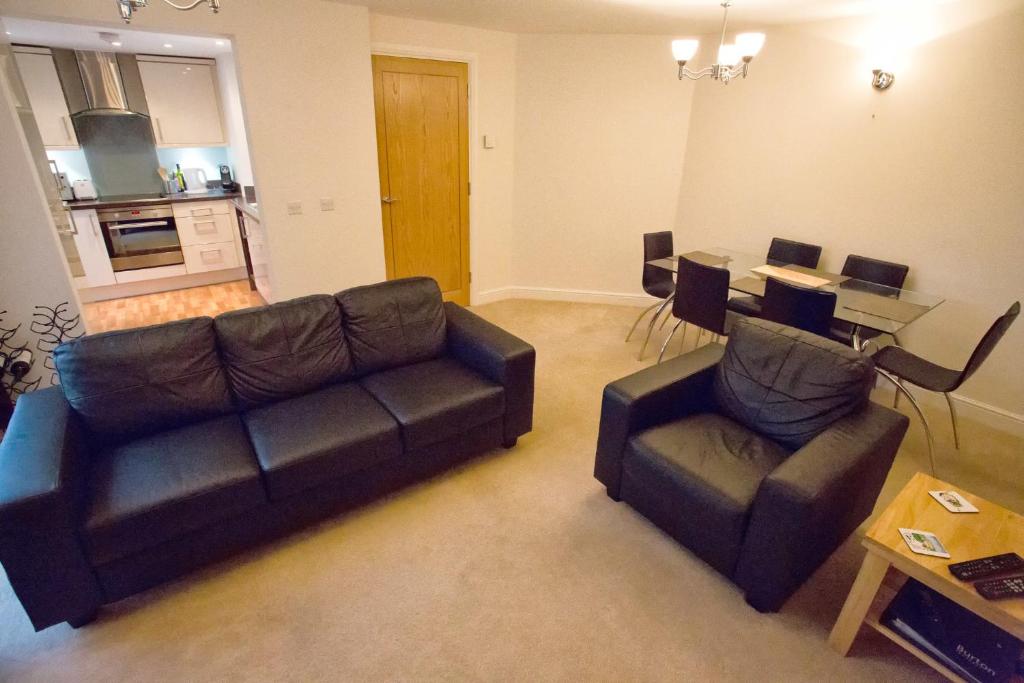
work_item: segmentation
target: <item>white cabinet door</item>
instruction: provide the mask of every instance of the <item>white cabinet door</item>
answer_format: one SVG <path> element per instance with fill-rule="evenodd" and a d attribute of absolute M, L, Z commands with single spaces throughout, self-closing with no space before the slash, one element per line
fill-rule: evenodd
<path fill-rule="evenodd" d="M 52 55 L 39 53 L 15 52 L 15 59 L 29 98 L 29 102 L 38 125 L 44 145 L 51 149 L 75 149 L 79 147 Z"/>
<path fill-rule="evenodd" d="M 206 244 L 234 241 L 235 223 L 231 215 L 212 215 L 206 218 L 176 218 L 176 227 L 182 246 L 189 246 L 199 244 Z"/>
<path fill-rule="evenodd" d="M 79 210 L 70 212 L 76 233 L 74 238 L 81 260 L 87 286 L 94 287 L 117 284 L 98 219 L 96 210 Z"/>
<path fill-rule="evenodd" d="M 213 271 L 239 267 L 239 263 L 234 241 L 220 243 L 191 245 L 182 247 L 186 270 L 189 274 Z"/>
<path fill-rule="evenodd" d="M 245 231 L 253 272 L 253 278 L 258 291 L 267 303 L 273 302 L 269 276 L 269 260 L 266 243 L 266 234 L 260 222 L 252 217 L 245 214 L 244 219 Z"/>
<path fill-rule="evenodd" d="M 205 146 L 218 146 L 226 144 L 216 83 L 215 63 L 210 60 L 168 59 L 164 61 L 139 58 L 139 67 L 152 122 L 156 143 L 160 147 Z"/>

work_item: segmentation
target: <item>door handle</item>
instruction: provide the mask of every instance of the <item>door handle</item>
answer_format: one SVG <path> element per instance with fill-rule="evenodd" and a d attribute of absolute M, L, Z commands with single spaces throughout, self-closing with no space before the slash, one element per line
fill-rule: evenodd
<path fill-rule="evenodd" d="M 68 143 L 73 143 L 73 138 L 71 134 L 69 126 L 67 117 L 63 116 L 60 117 L 66 139 Z"/>
<path fill-rule="evenodd" d="M 90 222 L 93 228 L 94 236 L 98 238 L 100 235 L 97 219 L 95 214 L 90 214 Z"/>
<path fill-rule="evenodd" d="M 162 130 L 162 127 L 160 123 L 160 118 L 154 117 L 153 121 L 154 121 L 157 133 L 158 141 L 162 145 L 164 141 Z"/>
<path fill-rule="evenodd" d="M 394 198 L 389 196 L 381 197 L 381 201 L 386 204 L 391 204 L 399 201 L 398 198 Z"/>

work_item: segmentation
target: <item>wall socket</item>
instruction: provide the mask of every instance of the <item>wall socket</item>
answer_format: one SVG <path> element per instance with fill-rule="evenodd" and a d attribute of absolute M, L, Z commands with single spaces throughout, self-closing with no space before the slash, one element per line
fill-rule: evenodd
<path fill-rule="evenodd" d="M 335 207 L 333 198 L 320 198 L 320 210 L 323 212 L 334 211 Z"/>
<path fill-rule="evenodd" d="M 303 211 L 301 202 L 297 201 L 292 201 L 287 203 L 287 213 L 290 215 L 301 215 Z"/>

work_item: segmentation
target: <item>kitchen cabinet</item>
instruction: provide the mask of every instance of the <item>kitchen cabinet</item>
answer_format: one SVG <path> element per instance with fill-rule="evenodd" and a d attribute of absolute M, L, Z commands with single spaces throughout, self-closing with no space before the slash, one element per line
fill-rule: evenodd
<path fill-rule="evenodd" d="M 79 145 L 70 117 L 70 113 L 50 50 L 28 48 L 21 48 L 13 54 L 45 147 L 49 149 L 59 150 L 78 149 Z"/>
<path fill-rule="evenodd" d="M 182 202 L 173 205 L 176 226 L 184 255 L 186 272 L 192 274 L 239 267 L 242 263 L 240 236 L 232 201 L 213 201 L 209 202 Z"/>
<path fill-rule="evenodd" d="M 96 210 L 76 210 L 70 212 L 73 228 L 73 237 L 78 250 L 84 272 L 84 285 L 88 287 L 97 287 L 117 284 L 97 215 Z"/>
<path fill-rule="evenodd" d="M 242 222 L 242 230 L 248 250 L 251 267 L 251 281 L 265 301 L 269 303 L 273 302 L 269 276 L 269 260 L 266 242 L 266 234 L 259 220 L 251 215 L 240 213 Z"/>
<path fill-rule="evenodd" d="M 184 254 L 186 272 L 190 274 L 206 272 L 239 267 L 239 262 L 234 242 L 223 242 L 225 243 L 202 244 L 183 246 L 182 250 Z"/>
<path fill-rule="evenodd" d="M 155 139 L 158 147 L 201 147 L 226 145 L 214 60 L 185 58 L 144 56 L 139 55 L 138 63 L 151 119 Z"/>

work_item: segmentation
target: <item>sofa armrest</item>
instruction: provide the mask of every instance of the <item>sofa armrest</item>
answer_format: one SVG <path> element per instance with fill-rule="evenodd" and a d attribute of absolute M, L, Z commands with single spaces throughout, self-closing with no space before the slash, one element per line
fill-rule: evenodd
<path fill-rule="evenodd" d="M 58 386 L 22 395 L 18 400 L 8 430 L 0 443 L 0 558 L 15 592 L 37 631 L 65 620 L 79 620 L 94 612 L 102 602 L 101 589 L 77 534 L 87 476 L 84 438 L 77 419 Z"/>
<path fill-rule="evenodd" d="M 534 395 L 535 349 L 531 345 L 453 302 L 445 302 L 448 352 L 462 363 L 504 387 L 506 405 L 503 437 L 507 446 L 518 437 L 532 430 Z"/>
<path fill-rule="evenodd" d="M 621 463 L 627 441 L 632 434 L 657 424 L 703 410 L 712 410 L 714 406 L 712 387 L 715 370 L 724 353 L 724 347 L 717 344 L 709 344 L 658 365 L 652 366 L 607 385 L 603 395 L 594 474 L 597 479 L 606 485 L 609 496 L 618 501 L 621 475 Z"/>
<path fill-rule="evenodd" d="M 792 455 L 763 481 L 755 499 L 734 579 L 746 592 L 746 601 L 760 611 L 777 611 L 788 598 L 871 513 L 909 424 L 909 419 L 900 413 L 870 402 L 865 409 L 841 419 Z"/>

